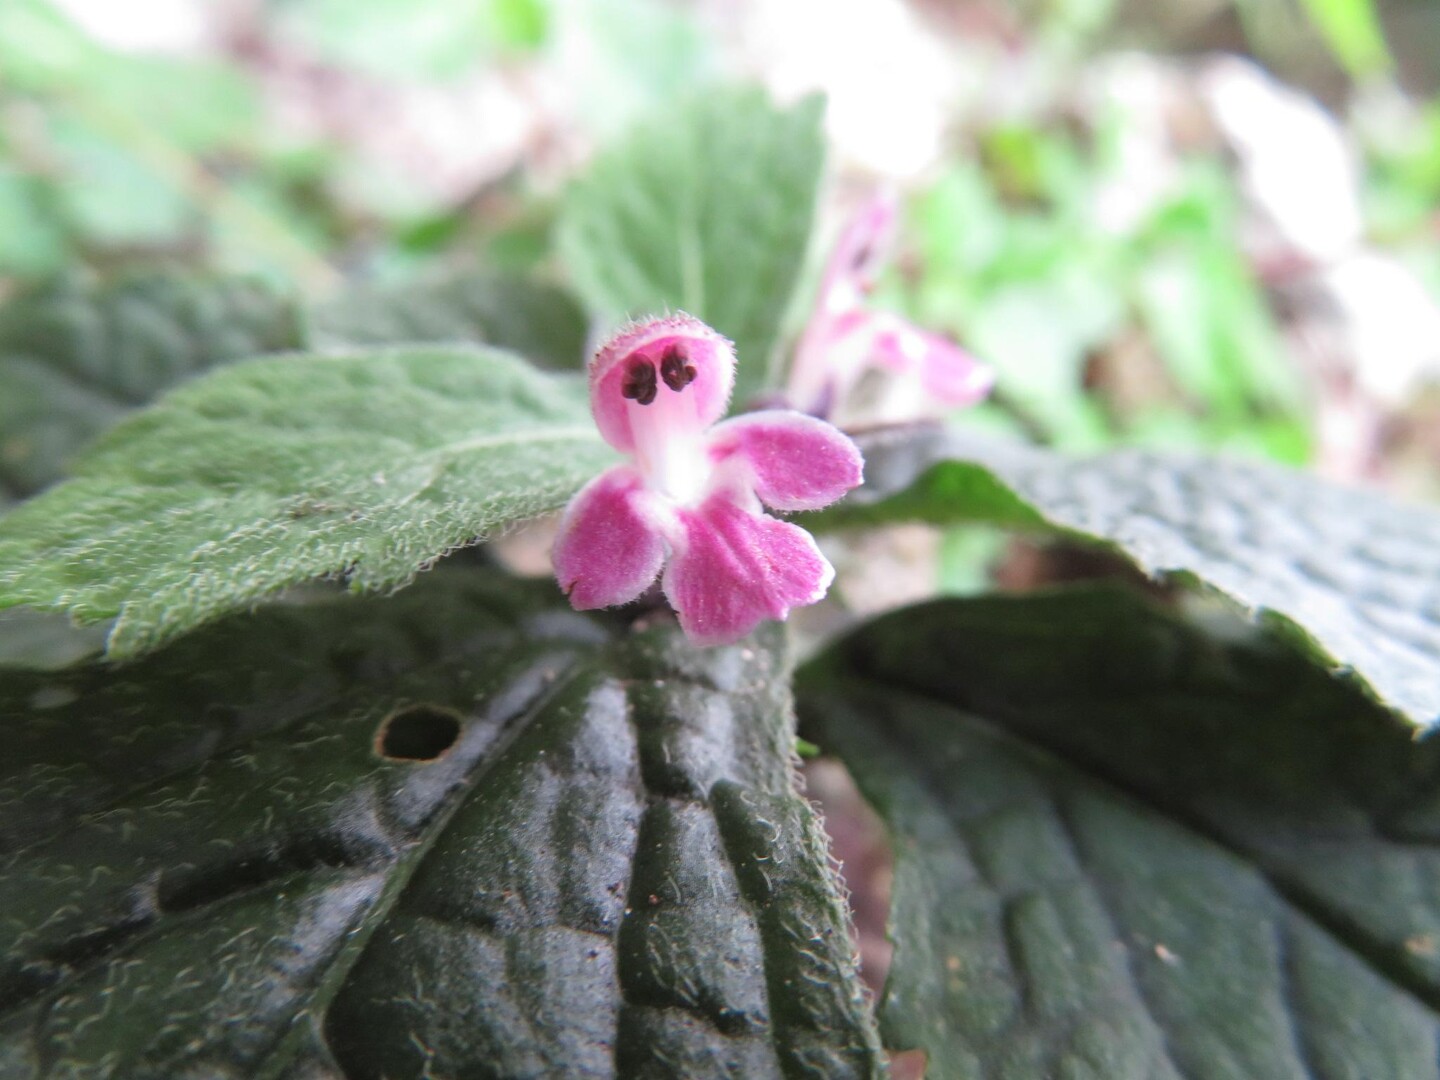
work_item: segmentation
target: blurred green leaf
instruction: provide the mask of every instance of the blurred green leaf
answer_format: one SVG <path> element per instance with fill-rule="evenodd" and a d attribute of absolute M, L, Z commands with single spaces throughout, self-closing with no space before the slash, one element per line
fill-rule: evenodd
<path fill-rule="evenodd" d="M 132 149 L 68 115 L 55 114 L 50 125 L 51 145 L 61 164 L 52 180 L 69 222 L 88 240 L 100 245 L 175 246 L 194 219 L 192 201 L 174 176 L 163 175 Z"/>
<path fill-rule="evenodd" d="M 938 559 L 936 589 L 937 595 L 969 595 L 989 591 L 992 586 L 991 569 L 1003 557 L 1009 537 L 1001 530 L 979 525 L 968 525 L 949 528 L 942 533 Z"/>
<path fill-rule="evenodd" d="M 1046 6 L 1047 18 L 1041 32 L 1046 39 L 1054 39 L 1083 41 L 1105 30 L 1110 26 L 1117 4 L 1117 0 L 1052 0 Z"/>
<path fill-rule="evenodd" d="M 1390 69 L 1392 63 L 1374 0 L 1300 0 L 1328 46 L 1350 74 L 1357 77 L 1369 76 Z"/>
<path fill-rule="evenodd" d="M 309 344 L 320 349 L 425 342 L 490 344 L 518 354 L 542 366 L 562 370 L 580 370 L 586 361 L 587 320 L 577 301 L 568 293 L 556 287 L 488 273 L 468 273 L 384 289 L 359 289 L 315 309 L 310 316 Z"/>
<path fill-rule="evenodd" d="M 951 167 L 911 205 L 909 211 L 910 233 L 926 276 L 938 273 L 967 277 L 978 277 L 989 269 L 1000 256 L 1005 242 L 1005 213 L 983 173 L 978 167 L 962 162 Z"/>
<path fill-rule="evenodd" d="M 1440 101 L 1433 100 L 1408 115 L 1402 114 L 1381 134 L 1361 127 L 1359 134 L 1372 140 L 1368 147 L 1363 192 L 1365 217 L 1372 235 L 1392 248 L 1407 241 L 1426 251 L 1432 250 L 1431 225 L 1435 207 L 1440 197 Z"/>
<path fill-rule="evenodd" d="M 548 28 L 548 0 L 370 0 L 359 4 L 342 0 L 290 0 L 276 10 L 280 29 L 332 62 L 390 78 L 418 81 L 455 80 L 477 69 L 498 51 L 534 48 L 543 43 Z"/>
<path fill-rule="evenodd" d="M 1042 425 L 1049 439 L 1059 446 L 1076 450 L 1093 449 L 1109 442 L 1108 427 L 1100 410 L 1082 392 L 1085 366 L 1090 349 L 1106 341 L 1115 330 L 1122 310 L 1115 295 L 1100 281 L 1068 268 L 1048 281 L 1010 285 L 992 292 L 974 314 L 963 337 L 968 347 L 995 368 L 997 389 Z"/>
<path fill-rule="evenodd" d="M 118 617 L 107 646 L 114 657 L 142 652 L 224 613 L 247 608 L 292 586 L 319 578 L 342 577 L 356 590 L 401 585 L 442 555 L 526 518 L 557 508 L 612 459 L 590 420 L 584 379 L 545 375 L 519 359 L 496 351 L 413 347 L 368 353 L 267 358 L 230 366 L 174 391 L 153 408 L 114 429 L 77 464 L 74 478 L 0 516 L 0 607 L 19 604 L 67 612 L 83 623 Z"/>
<path fill-rule="evenodd" d="M 69 251 L 65 229 L 53 207 L 54 191 L 44 180 L 10 169 L 0 162 L 0 275 L 13 274 L 37 278 L 60 271 Z"/>
<path fill-rule="evenodd" d="M 1154 260 L 1141 271 L 1137 282 L 1141 311 L 1159 352 L 1177 381 L 1211 414 L 1225 420 L 1251 416 L 1263 411 L 1297 414 L 1304 398 L 1299 375 L 1294 369 L 1258 285 L 1234 251 L 1215 249 L 1182 251 Z"/>
<path fill-rule="evenodd" d="M 6 0 L 0 7 L 0 69 L 4 72 L 7 86 L 23 90 L 54 89 L 106 62 L 108 54 L 81 32 L 46 0 Z"/>
<path fill-rule="evenodd" d="M 579 292 L 599 315 L 612 321 L 685 309 L 735 341 L 738 359 L 736 402 L 740 405 L 767 385 L 780 330 L 806 252 L 824 157 L 820 98 L 810 98 L 786 111 L 778 110 L 756 89 L 718 89 L 659 114 L 600 156 L 566 195 L 558 243 Z"/>
<path fill-rule="evenodd" d="M 96 289 L 72 280 L 32 293 L 0 309 L 0 487 L 19 498 L 58 480 L 73 453 L 122 416 L 185 378 L 246 356 L 296 348 L 302 343 L 299 316 L 292 304 L 271 291 L 249 281 L 145 275 Z"/>
<path fill-rule="evenodd" d="M 231 66 L 190 60 L 178 61 L 160 57 L 129 58 L 113 56 L 103 72 L 92 72 L 92 93 L 102 99 L 107 111 L 122 112 L 141 120 L 148 129 L 182 151 L 197 154 L 247 146 L 258 136 L 263 118 L 259 87 Z M 176 85 L 184 85 L 185 93 L 175 93 Z"/>
<path fill-rule="evenodd" d="M 1278 642 L 1235 620 L 1196 625 L 1115 590 L 1078 590 L 1059 594 L 939 602 L 885 616 L 832 649 L 800 674 L 797 690 L 805 736 L 842 758 L 889 829 L 897 859 L 889 919 L 895 950 L 879 1012 L 887 1046 L 927 1050 L 929 1080 L 1074 1076 L 1118 1080 L 1337 1077 L 1436 1078 L 1440 840 L 1435 798 L 1436 746 Z"/>
<path fill-rule="evenodd" d="M 982 134 L 991 174 L 969 163 L 952 166 L 915 203 L 905 269 L 886 281 L 887 299 L 925 325 L 942 327 L 997 369 L 996 403 L 1022 423 L 1031 437 L 1071 450 L 1092 450 L 1118 442 L 1230 448 L 1297 463 L 1308 461 L 1310 445 L 1304 389 L 1276 327 L 1266 296 L 1239 252 L 1240 212 L 1235 178 L 1217 161 L 1197 156 L 1180 161 L 1172 185 L 1158 204 L 1119 227 L 1096 211 L 1106 182 L 1116 182 L 1124 115 L 1108 114 L 1088 149 L 1072 133 L 1033 122 L 1010 122 Z M 1151 355 L 1159 358 L 1176 387 L 1152 370 Z"/>
<path fill-rule="evenodd" d="M 553 240 L 554 222 L 548 211 L 524 217 L 488 235 L 483 242 L 483 259 L 487 264 L 511 273 L 533 273 L 552 257 L 554 244 Z"/>
<path fill-rule="evenodd" d="M 490 0 L 488 10 L 492 36 L 499 47 L 509 50 L 529 50 L 537 48 L 544 44 L 549 33 L 551 16 L 549 0 Z"/>
<path fill-rule="evenodd" d="M 1303 461 L 1308 457 L 1304 424 L 1306 404 L 1303 382 L 1291 359 L 1261 285 L 1239 249 L 1240 212 L 1233 178 L 1203 163 L 1184 169 L 1176 194 L 1151 214 L 1125 255 L 1130 267 L 1126 290 L 1133 295 L 1142 322 L 1159 356 L 1199 417 L 1205 442 L 1232 444 L 1246 426 L 1287 431 L 1282 441 L 1256 440 L 1273 447 L 1284 460 Z"/>

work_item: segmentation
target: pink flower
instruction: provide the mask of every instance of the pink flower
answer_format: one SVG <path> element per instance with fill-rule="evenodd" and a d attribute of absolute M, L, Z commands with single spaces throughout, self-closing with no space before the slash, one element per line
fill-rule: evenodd
<path fill-rule="evenodd" d="M 824 595 L 835 573 L 806 530 L 766 515 L 764 506 L 783 511 L 817 509 L 833 502 L 861 481 L 860 452 L 842 432 L 823 421 L 789 410 L 756 412 L 722 421 L 733 385 L 735 359 L 731 343 L 696 318 L 679 314 L 626 327 L 598 351 L 588 369 L 592 411 L 603 438 L 632 461 L 612 467 L 576 494 L 564 513 L 553 554 L 556 577 L 578 611 L 623 604 L 638 599 L 664 570 L 661 585 L 690 641 L 707 645 L 736 641 L 766 618 L 784 619 L 791 608 L 816 602 Z"/>
<path fill-rule="evenodd" d="M 943 336 L 922 330 L 893 313 L 869 311 L 863 303 L 873 288 L 896 222 L 899 207 L 893 197 L 881 194 L 866 204 L 843 232 L 826 266 L 815 310 L 796 350 L 786 395 L 792 404 L 814 415 L 829 415 L 869 368 L 880 368 L 918 383 L 924 393 L 941 405 L 955 407 L 976 404 L 988 394 L 994 382 L 991 370 Z"/>

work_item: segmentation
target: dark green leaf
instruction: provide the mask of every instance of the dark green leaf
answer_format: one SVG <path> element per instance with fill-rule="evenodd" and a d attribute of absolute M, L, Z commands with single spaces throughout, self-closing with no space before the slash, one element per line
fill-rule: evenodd
<path fill-rule="evenodd" d="M 1066 594 L 937 603 L 879 619 L 801 673 L 798 692 L 807 736 L 843 759 L 892 832 L 897 862 L 890 920 L 896 948 L 880 1016 L 887 1043 L 929 1052 L 928 1080 L 980 1078 L 1411 1080 L 1440 1076 L 1440 826 L 1437 747 L 1277 639 L 1225 614 L 1204 628 L 1119 591 L 1089 590 Z"/>
<path fill-rule="evenodd" d="M 124 670 L 100 667 L 8 678 L 0 689 L 8 746 L 0 768 L 0 1075 L 126 1077 L 719 1077 L 878 1076 L 883 1070 L 814 815 L 792 789 L 790 706 L 778 631 L 727 649 L 696 651 L 663 625 L 636 634 L 570 613 L 548 583 L 510 583 L 485 570 L 447 567 L 391 599 L 334 597 L 216 625 Z"/>
<path fill-rule="evenodd" d="M 58 479 L 71 455 L 100 431 L 180 380 L 241 357 L 299 347 L 301 341 L 298 315 L 293 306 L 254 282 L 166 277 L 144 277 L 99 290 L 67 282 L 13 303 L 0 311 L 0 495 L 24 496 Z"/>
<path fill-rule="evenodd" d="M 864 440 L 867 486 L 817 522 L 831 526 L 910 519 L 940 523 L 979 519 L 1023 528 L 1052 528 L 1117 547 L 1151 574 L 1199 579 L 1246 607 L 1276 621 L 1343 672 L 1353 672 L 1385 703 L 1420 725 L 1440 719 L 1440 572 L 1440 513 L 1269 465 L 1174 454 L 1127 451 L 1076 459 L 1043 450 L 974 439 L 953 431 L 885 432 Z"/>
<path fill-rule="evenodd" d="M 735 341 L 738 356 L 737 401 L 742 402 L 765 386 L 777 340 L 808 243 L 824 155 L 820 98 L 809 98 L 786 112 L 777 110 L 759 90 L 714 90 L 658 116 L 599 158 L 567 196 L 560 227 L 561 250 L 583 298 L 604 318 L 639 317 L 681 309 L 707 322 Z"/>
<path fill-rule="evenodd" d="M 113 657 L 135 654 L 226 612 L 251 606 L 287 588 L 319 577 L 342 576 L 357 590 L 398 585 L 445 553 L 528 517 L 557 508 L 611 459 L 591 422 L 583 379 L 548 375 L 505 353 L 418 347 L 346 356 L 284 356 L 234 365 L 175 391 L 150 410 L 115 429 L 79 464 L 76 477 L 0 517 L 0 607 L 24 603 L 89 622 L 119 616 L 108 646 Z"/>
<path fill-rule="evenodd" d="M 392 289 L 357 290 L 316 309 L 310 317 L 309 345 L 322 349 L 427 342 L 489 344 L 512 351 L 546 367 L 563 370 L 584 367 L 587 330 L 585 315 L 571 295 L 555 287 L 486 273 L 473 273 Z"/>

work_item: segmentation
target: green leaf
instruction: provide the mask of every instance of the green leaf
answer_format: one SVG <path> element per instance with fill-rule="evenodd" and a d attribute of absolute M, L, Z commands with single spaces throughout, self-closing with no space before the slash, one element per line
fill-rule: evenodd
<path fill-rule="evenodd" d="M 824 156 L 820 124 L 823 102 L 812 96 L 787 111 L 777 110 L 758 89 L 713 90 L 653 119 L 599 158 L 566 195 L 558 242 L 583 299 L 603 318 L 641 317 L 681 309 L 702 319 L 735 341 L 739 361 L 736 400 L 741 403 L 767 385 L 777 341 L 808 243 Z"/>
<path fill-rule="evenodd" d="M 1352 77 L 1372 76 L 1389 70 L 1393 65 L 1376 7 L 1372 0 L 1300 0 L 1329 48 Z"/>
<path fill-rule="evenodd" d="M 27 91 L 50 88 L 105 62 L 106 52 L 46 0 L 14 0 L 0 7 L 0 59 L 5 67 L 8 85 Z"/>
<path fill-rule="evenodd" d="M 197 209 L 180 173 L 162 170 L 141 148 L 117 138 L 91 117 L 57 110 L 48 117 L 50 151 L 58 165 L 54 181 L 57 200 L 68 226 L 95 246 L 114 248 L 156 246 L 177 248 L 184 242 L 186 231 L 193 226 Z"/>
<path fill-rule="evenodd" d="M 44 180 L 21 171 L 8 163 L 0 163 L 0 273 L 33 279 L 57 272 L 64 264 L 67 254 L 64 228 L 49 211 L 54 192 L 52 187 Z M 0 154 L 5 149 L 0 142 Z"/>
<path fill-rule="evenodd" d="M 65 281 L 0 308 L 0 382 L 8 392 L 0 397 L 0 499 L 27 496 L 61 478 L 72 454 L 133 409 L 187 378 L 236 359 L 308 346 L 327 350 L 423 342 L 493 344 L 518 353 L 546 368 L 573 369 L 583 366 L 587 325 L 577 302 L 562 289 L 501 275 L 471 272 L 391 289 L 360 289 L 303 313 L 294 303 L 251 280 L 152 275 L 98 286 Z"/>
<path fill-rule="evenodd" d="M 550 33 L 551 13 L 547 0 L 491 0 L 486 11 L 496 46 L 509 50 L 534 50 L 544 45 Z"/>
<path fill-rule="evenodd" d="M 342 0 L 296 0 L 274 13 L 280 32 L 332 63 L 397 82 L 454 82 L 472 74 L 498 52 L 533 48 L 543 41 L 546 29 L 546 7 L 534 0 L 374 0 L 358 7 Z"/>
<path fill-rule="evenodd" d="M 1440 577 L 1440 513 L 1273 466 L 1186 455 L 1129 451 L 1079 458 L 932 429 L 875 435 L 860 441 L 866 456 L 866 485 L 837 508 L 811 519 L 812 525 L 839 526 L 914 519 L 940 524 L 977 519 L 1018 528 L 1049 529 L 1114 546 L 1148 573 L 1203 582 L 1305 642 L 1338 671 L 1358 677 L 1380 700 L 1417 724 L 1428 726 L 1440 718 L 1440 604 L 1432 586 Z"/>
<path fill-rule="evenodd" d="M 568 611 L 550 583 L 513 583 L 481 568 L 447 567 L 393 598 L 326 598 L 216 625 L 130 667 L 119 680 L 106 667 L 8 679 L 0 690 L 0 710 L 10 719 L 0 777 L 0 1074 L 10 1077 L 562 1076 L 567 1077 L 878 1077 L 884 1064 L 854 969 L 844 913 L 811 807 L 792 790 L 792 718 L 777 630 L 727 649 L 696 651 L 663 625 L 636 633 Z"/>
<path fill-rule="evenodd" d="M 1258 283 L 1249 278 L 1239 257 L 1229 249 L 1197 253 L 1187 252 L 1157 259 L 1140 274 L 1138 300 L 1149 331 L 1167 367 L 1185 391 L 1222 416 L 1246 416 L 1255 404 L 1295 406 L 1300 393 L 1297 379 L 1290 376 L 1278 331 L 1268 318 Z"/>
<path fill-rule="evenodd" d="M 1256 1078 L 1435 1078 L 1440 1037 L 1440 821 L 1435 794 L 1437 747 L 1276 639 L 1227 616 L 1206 629 L 1118 591 L 1086 590 L 1053 595 L 940 602 L 888 616 L 861 630 L 802 673 L 797 689 L 806 736 L 843 759 L 891 832 L 897 859 L 890 917 L 895 950 L 881 1009 L 882 1032 L 889 1046 L 925 1048 L 929 1080 L 1066 1077 L 1118 1080 Z"/>
<path fill-rule="evenodd" d="M 299 319 L 293 305 L 258 284 L 247 281 L 150 276 L 96 289 L 69 281 L 13 302 L 0 311 L 0 478 L 0 490 L 18 499 L 58 479 L 72 453 L 119 418 L 184 378 L 249 355 L 295 348 L 301 343 Z"/>
<path fill-rule="evenodd" d="M 1116 291 L 1100 280 L 1099 267 L 1081 265 L 1079 259 L 1069 256 L 1070 265 L 1054 268 L 1044 279 L 1003 285 L 989 292 L 975 309 L 967 338 L 977 352 L 995 366 L 998 388 L 1038 421 L 1055 441 L 1068 448 L 1092 449 L 1109 441 L 1103 414 L 1083 392 L 1084 371 L 1087 355 L 1116 334 L 1121 312 Z"/>
<path fill-rule="evenodd" d="M 489 344 L 512 351 L 548 368 L 576 370 L 584 367 L 588 326 L 584 312 L 568 293 L 556 287 L 488 273 L 471 273 L 393 288 L 356 290 L 315 309 L 310 318 L 308 341 L 315 348 L 334 348 L 428 342 Z"/>
<path fill-rule="evenodd" d="M 263 358 L 235 365 L 176 390 L 151 409 L 116 428 L 79 463 L 76 477 L 0 517 L 0 607 L 18 604 L 67 612 L 83 623 L 118 616 L 107 646 L 112 657 L 134 655 L 226 612 L 252 606 L 288 588 L 320 577 L 343 577 L 355 590 L 397 586 L 448 551 L 494 534 L 509 524 L 559 507 L 611 459 L 591 422 L 583 379 L 548 375 L 513 357 L 493 351 L 430 347 L 357 354 Z"/>

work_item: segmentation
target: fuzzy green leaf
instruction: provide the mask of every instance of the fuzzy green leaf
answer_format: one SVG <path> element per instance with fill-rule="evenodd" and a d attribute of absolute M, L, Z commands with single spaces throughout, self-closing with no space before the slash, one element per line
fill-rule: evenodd
<path fill-rule="evenodd" d="M 352 355 L 286 356 L 239 363 L 179 389 L 151 409 L 116 428 L 80 462 L 76 477 L 0 517 L 0 604 L 66 611 L 83 623 L 118 616 L 108 644 L 111 656 L 130 656 L 229 611 L 249 607 L 291 586 L 322 577 L 342 577 L 358 590 L 400 585 L 441 555 L 528 517 L 557 508 L 612 459 L 591 423 L 582 379 L 543 373 L 510 355 L 489 351 L 423 347 Z"/>
<path fill-rule="evenodd" d="M 780 634 L 772 630 L 735 647 L 697 652 L 665 625 L 638 632 L 571 613 L 550 584 L 509 582 L 484 569 L 449 566 L 392 598 L 331 597 L 219 623 L 135 664 L 118 680 L 105 667 L 9 678 L 0 689 L 8 739 L 0 775 L 0 1075 L 124 1077 L 577 1077 L 877 1077 L 884 1072 L 877 1038 L 855 974 L 844 913 L 810 806 L 791 789 L 793 724 Z"/>
<path fill-rule="evenodd" d="M 887 1045 L 928 1051 L 928 1080 L 1004 1078 L 1418 1080 L 1440 1076 L 1440 815 L 1435 783 L 1440 749 L 1280 640 L 1226 614 L 1205 629 L 1123 592 L 1086 590 L 1064 594 L 937 603 L 879 619 L 804 671 L 796 687 L 806 736 L 842 758 L 892 833 L 897 860 L 889 924 L 896 947 L 880 1014 Z"/>
<path fill-rule="evenodd" d="M 1381 701 L 1420 725 L 1431 725 L 1440 714 L 1440 513 L 1268 465 L 1177 454 L 1129 451 L 1079 458 L 935 430 L 917 433 L 888 433 L 861 440 L 866 456 L 867 486 L 816 522 L 833 527 L 917 519 L 939 524 L 979 519 L 1018 528 L 1047 528 L 1116 547 L 1152 575 L 1201 581 L 1290 632 L 1341 673 L 1357 675 Z"/>
<path fill-rule="evenodd" d="M 61 478 L 71 458 L 103 430 L 172 387 L 215 366 L 258 355 L 307 348 L 333 350 L 416 343 L 489 344 L 512 351 L 548 369 L 571 370 L 583 367 L 587 325 L 578 303 L 564 290 L 498 274 L 470 272 L 390 289 L 359 289 L 304 312 L 294 303 L 250 280 L 151 275 L 93 287 L 69 281 L 17 300 L 0 311 L 0 508 Z"/>
<path fill-rule="evenodd" d="M 738 403 L 765 388 L 781 326 L 805 256 L 824 159 L 820 98 L 810 98 L 786 111 L 777 110 L 758 89 L 716 90 L 657 117 L 602 155 L 567 195 L 560 225 L 560 246 L 582 297 L 604 318 L 615 321 L 681 309 L 709 323 L 736 342 Z"/>

